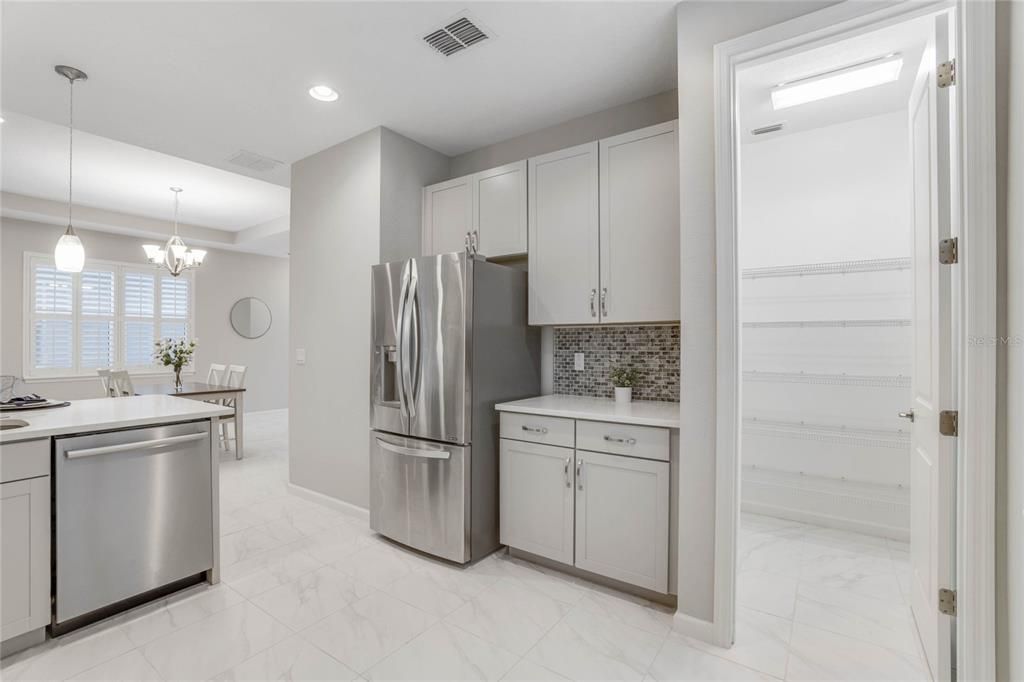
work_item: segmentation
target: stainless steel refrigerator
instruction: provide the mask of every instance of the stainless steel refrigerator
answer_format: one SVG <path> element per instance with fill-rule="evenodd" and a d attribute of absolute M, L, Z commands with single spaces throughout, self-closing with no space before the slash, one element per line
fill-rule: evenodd
<path fill-rule="evenodd" d="M 372 322 L 370 470 L 370 528 L 402 544 L 455 562 L 466 563 L 487 555 L 498 547 L 498 418 L 493 408 L 495 403 L 539 394 L 540 360 L 539 331 L 527 326 L 527 277 L 524 271 L 492 263 L 460 252 L 377 265 L 372 270 Z"/>

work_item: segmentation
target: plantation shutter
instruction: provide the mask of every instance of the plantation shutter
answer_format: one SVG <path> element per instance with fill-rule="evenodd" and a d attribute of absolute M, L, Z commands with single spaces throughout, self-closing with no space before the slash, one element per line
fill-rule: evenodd
<path fill-rule="evenodd" d="M 31 367 L 45 374 L 53 370 L 69 370 L 74 368 L 74 350 L 73 281 L 72 274 L 58 271 L 55 267 L 43 262 L 32 262 L 31 267 L 31 346 Z"/>
<path fill-rule="evenodd" d="M 79 370 L 89 370 L 113 367 L 116 359 L 115 350 L 115 314 L 116 310 L 115 299 L 116 273 L 112 268 L 104 270 L 84 270 L 80 276 L 80 312 L 78 342 L 79 346 Z"/>
<path fill-rule="evenodd" d="M 123 310 L 125 330 L 124 334 L 125 354 L 125 367 L 130 368 L 148 367 L 154 363 L 152 355 L 156 338 L 155 313 L 156 299 L 156 276 L 152 273 L 128 271 L 124 273 L 124 303 Z"/>

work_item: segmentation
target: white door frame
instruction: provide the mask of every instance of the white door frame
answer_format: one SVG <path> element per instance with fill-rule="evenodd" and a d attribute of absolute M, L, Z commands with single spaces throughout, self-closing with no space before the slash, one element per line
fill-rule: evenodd
<path fill-rule="evenodd" d="M 737 536 L 739 517 L 740 353 L 738 240 L 737 145 L 735 135 L 734 97 L 736 69 L 849 36 L 950 8 L 956 9 L 957 50 L 956 119 L 958 146 L 952 153 L 954 225 L 959 224 L 959 263 L 953 273 L 953 307 L 960 312 L 954 328 L 954 348 L 959 360 L 957 387 L 959 417 L 956 566 L 958 601 L 956 624 L 957 674 L 960 679 L 995 679 L 995 459 L 996 345 L 983 342 L 996 336 L 995 6 L 992 0 L 956 0 L 896 2 L 880 9 L 877 4 L 851 0 L 715 46 L 716 238 L 717 294 L 716 501 L 713 637 L 717 645 L 730 647 L 734 639 Z"/>

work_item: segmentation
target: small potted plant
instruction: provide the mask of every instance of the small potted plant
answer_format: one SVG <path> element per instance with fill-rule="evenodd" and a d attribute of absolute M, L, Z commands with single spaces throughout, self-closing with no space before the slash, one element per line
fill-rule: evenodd
<path fill-rule="evenodd" d="M 173 367 L 175 375 L 175 390 L 182 388 L 181 371 L 184 366 L 189 363 L 196 348 L 197 340 L 193 339 L 189 340 L 184 338 L 177 339 L 165 338 L 155 342 L 154 359 L 166 366 Z"/>
<path fill-rule="evenodd" d="M 610 379 L 614 387 L 615 399 L 617 404 L 629 404 L 632 399 L 632 390 L 639 380 L 639 373 L 634 369 L 630 367 L 617 367 L 612 369 L 610 375 Z"/>

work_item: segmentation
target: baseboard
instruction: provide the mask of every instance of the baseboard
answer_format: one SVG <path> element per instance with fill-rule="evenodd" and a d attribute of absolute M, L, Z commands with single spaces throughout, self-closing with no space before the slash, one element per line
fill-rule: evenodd
<path fill-rule="evenodd" d="M 288 487 L 291 492 L 298 496 L 313 502 L 317 503 L 361 520 L 369 522 L 369 510 L 343 501 L 324 494 L 293 483 L 289 481 Z"/>
<path fill-rule="evenodd" d="M 673 624 L 672 628 L 674 632 L 689 637 L 714 645 L 719 645 L 715 640 L 714 632 L 715 630 L 713 623 L 682 613 L 677 610 L 673 618 Z"/>

